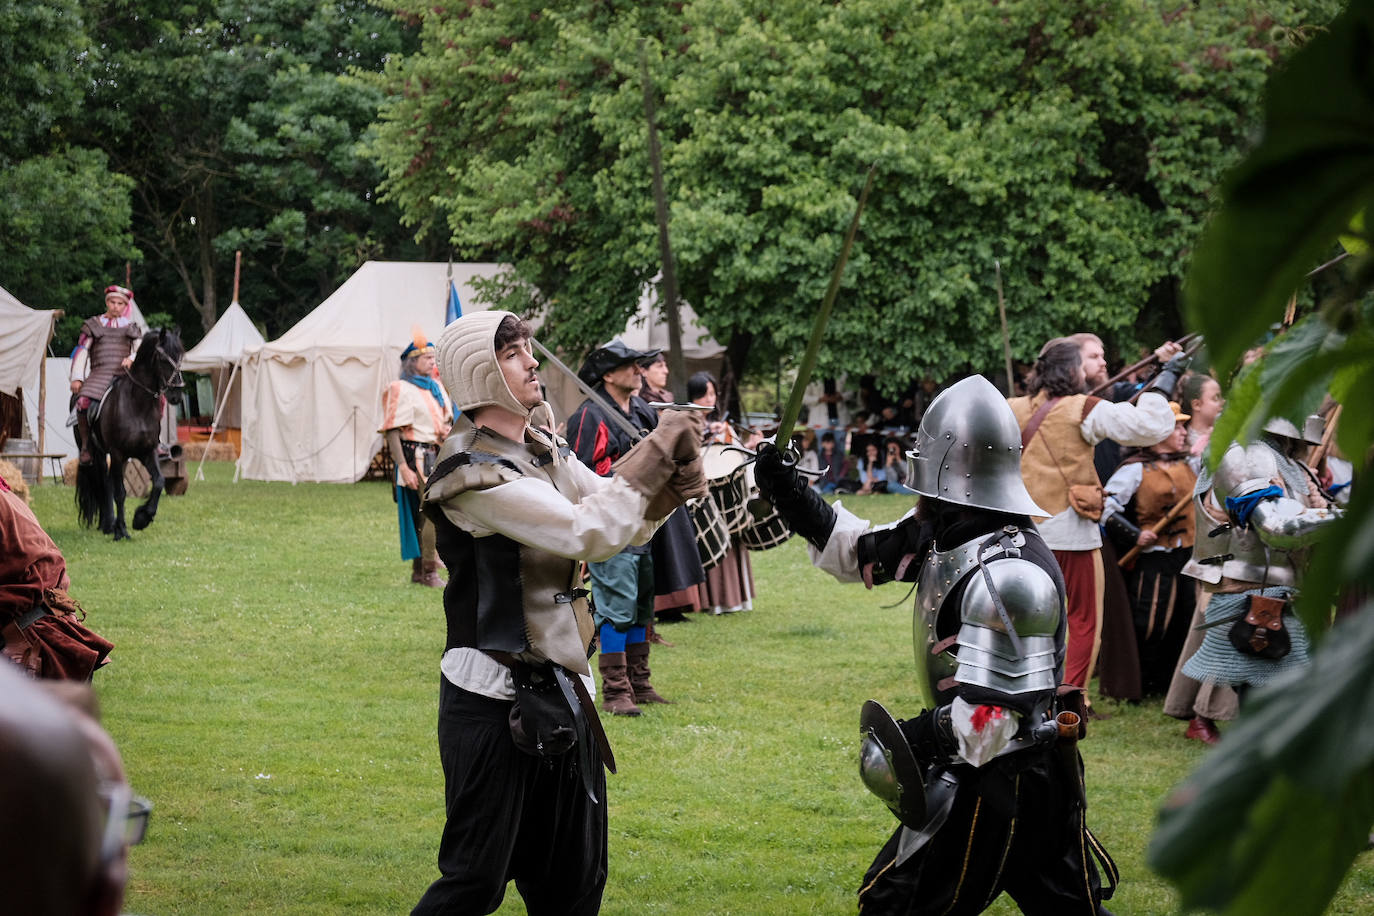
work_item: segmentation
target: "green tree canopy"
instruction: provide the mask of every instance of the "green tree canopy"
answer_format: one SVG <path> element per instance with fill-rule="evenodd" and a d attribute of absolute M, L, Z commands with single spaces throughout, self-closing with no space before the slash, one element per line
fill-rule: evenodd
<path fill-rule="evenodd" d="M 800 353 L 869 163 L 877 161 L 879 174 L 820 362 L 823 372 L 876 373 L 886 386 L 1001 364 L 993 262 L 1002 263 L 1014 354 L 1026 360 L 1052 335 L 1092 329 L 1125 350 L 1178 330 L 1177 284 L 1212 187 L 1246 141 L 1267 72 L 1309 25 L 1329 20 L 1335 4 L 1225 4 L 1164 10 L 1146 2 L 1067 3 L 867 0 L 838 4 L 736 0 L 559 6 L 558 13 L 520 1 L 448 7 L 396 6 L 421 24 L 422 49 L 387 65 L 387 100 L 373 153 L 385 168 L 384 192 L 420 231 L 445 233 L 463 255 L 512 262 L 559 343 L 584 347 L 621 327 L 658 262 L 637 48 L 642 37 L 650 46 L 681 292 L 719 339 L 753 341 L 764 360 Z"/>
<path fill-rule="evenodd" d="M 147 258 L 146 273 L 135 286 L 140 298 L 208 330 L 228 299 L 234 250 L 244 250 L 243 302 L 276 333 L 284 329 L 371 255 L 417 256 L 392 209 L 375 204 L 376 168 L 358 155 L 359 143 L 373 119 L 381 94 L 353 74 L 376 69 L 406 46 L 404 24 L 359 0 L 222 0 L 192 8 L 180 3 L 109 0 L 91 5 L 104 55 L 87 106 L 90 141 L 107 150 L 115 167 L 136 181 L 134 235 Z"/>
<path fill-rule="evenodd" d="M 81 115 L 83 100 L 99 50 L 92 43 L 79 1 L 63 0 L 39 4 L 0 0 L 0 105 L 0 284 L 34 307 L 66 308 L 101 288 L 108 267 L 136 255 L 130 228 L 132 182 L 110 170 L 107 157 L 96 148 L 80 145 L 66 128 Z"/>
<path fill-rule="evenodd" d="M 1217 461 L 1229 442 L 1253 438 L 1265 420 L 1279 414 L 1300 421 L 1329 395 L 1340 405 L 1335 439 L 1355 470 L 1348 507 L 1312 552 L 1295 607 L 1317 647 L 1307 671 L 1248 693 L 1240 722 L 1164 806 L 1149 851 L 1151 864 L 1180 887 L 1186 907 L 1210 907 L 1234 916 L 1274 913 L 1314 916 L 1324 911 L 1356 856 L 1367 849 L 1374 815 L 1374 732 L 1368 722 L 1374 694 L 1374 464 L 1374 352 L 1374 260 L 1369 257 L 1369 212 L 1374 206 L 1374 84 L 1369 67 L 1374 40 L 1374 1 L 1352 0 L 1349 9 L 1270 81 L 1261 141 L 1224 183 L 1222 205 L 1199 244 L 1186 285 L 1190 321 L 1203 333 L 1224 376 L 1285 317 L 1286 302 L 1308 283 L 1308 274 L 1344 245 L 1352 255 L 1314 278 L 1316 307 L 1278 335 L 1228 384 L 1227 405 L 1213 434 L 1210 460 Z M 1338 604 L 1346 611 L 1332 626 Z"/>

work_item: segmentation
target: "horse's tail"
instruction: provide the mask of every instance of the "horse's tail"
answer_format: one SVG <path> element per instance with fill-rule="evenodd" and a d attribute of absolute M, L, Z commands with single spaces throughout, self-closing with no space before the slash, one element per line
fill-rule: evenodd
<path fill-rule="evenodd" d="M 79 522 L 85 527 L 91 527 L 99 518 L 106 499 L 108 486 L 106 469 L 108 465 L 107 453 L 93 434 L 89 439 L 90 463 L 78 463 L 76 479 L 75 494 Z"/>

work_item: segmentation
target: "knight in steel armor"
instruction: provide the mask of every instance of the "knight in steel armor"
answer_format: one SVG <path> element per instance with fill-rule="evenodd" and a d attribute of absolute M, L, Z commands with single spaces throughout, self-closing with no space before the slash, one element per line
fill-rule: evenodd
<path fill-rule="evenodd" d="M 603 764 L 614 773 L 614 762 L 596 713 L 588 658 L 595 648 L 592 611 L 579 573 L 581 561 L 606 560 L 631 543 L 646 543 L 667 515 L 688 498 L 707 493 L 698 450 L 703 426 L 695 414 L 674 411 L 620 460 L 614 477 L 600 477 L 574 457 L 566 442 L 542 426 L 552 417 L 543 401 L 527 324 L 508 312 L 488 311 L 467 314 L 444 329 L 437 353 L 441 377 L 466 425 L 447 439 L 426 484 L 422 509 L 435 524 L 438 550 L 451 574 L 443 596 L 448 635 L 440 666 L 438 743 L 444 772 L 447 819 L 439 848 L 440 875 L 413 910 L 413 914 L 494 913 L 512 879 L 531 914 L 595 914 L 607 879 L 607 821 Z"/>
<path fill-rule="evenodd" d="M 1202 581 L 1206 633 L 1199 648 L 1180 670 L 1195 680 L 1233 685 L 1241 696 L 1247 688 L 1268 682 L 1283 672 L 1306 666 L 1309 644 L 1301 621 L 1291 610 L 1311 548 L 1342 510 L 1320 490 L 1313 473 L 1303 464 L 1302 451 L 1321 441 L 1320 418 L 1309 418 L 1309 429 L 1300 432 L 1291 421 L 1277 417 L 1268 422 L 1258 440 L 1248 445 L 1231 444 L 1213 474 L 1202 473 L 1195 490 L 1196 536 L 1193 557 L 1183 571 Z"/>
<path fill-rule="evenodd" d="M 813 563 L 839 579 L 872 586 L 892 581 L 916 582 L 915 665 L 929 707 L 910 720 L 896 720 L 874 700 L 862 712 L 861 777 L 902 822 L 867 871 L 858 895 L 863 914 L 979 914 L 1004 890 L 1029 914 L 1098 913 L 1117 883 L 1116 867 L 1086 826 L 1078 716 L 1061 710 L 1077 692 L 1060 693 L 1066 634 L 1064 583 L 1052 553 L 1039 536 L 1030 516 L 1045 516 L 1022 482 L 1020 428 L 1005 400 L 985 378 L 975 375 L 949 388 L 932 402 L 919 425 L 907 482 L 921 497 L 915 510 L 892 525 L 877 527 L 820 498 L 773 445 L 761 446 L 755 474 L 760 490 L 810 544 Z M 1107 874 L 1105 891 L 1098 862 Z"/>
<path fill-rule="evenodd" d="M 140 327 L 126 316 L 134 295 L 126 288 L 113 285 L 105 289 L 105 314 L 87 319 L 82 325 L 70 368 L 71 390 L 75 397 L 76 421 L 79 435 L 80 463 L 89 464 L 92 459 L 89 447 L 90 427 L 89 412 L 103 397 L 116 373 L 131 366 L 142 335 Z"/>

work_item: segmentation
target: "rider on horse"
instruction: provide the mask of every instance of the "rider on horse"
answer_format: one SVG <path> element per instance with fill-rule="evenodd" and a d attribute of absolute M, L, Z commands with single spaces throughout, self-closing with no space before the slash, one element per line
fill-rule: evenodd
<path fill-rule="evenodd" d="M 105 289 L 105 315 L 88 318 L 83 324 L 71 365 L 71 390 L 76 396 L 76 412 L 80 443 L 80 464 L 91 463 L 89 409 L 103 397 L 117 371 L 131 366 L 141 338 L 141 328 L 126 316 L 134 296 L 129 289 L 114 284 Z"/>

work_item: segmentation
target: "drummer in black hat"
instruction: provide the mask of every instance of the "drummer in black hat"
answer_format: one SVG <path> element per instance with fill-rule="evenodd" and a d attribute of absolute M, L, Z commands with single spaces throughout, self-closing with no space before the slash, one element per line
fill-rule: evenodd
<path fill-rule="evenodd" d="M 652 559 L 648 545 L 631 546 L 605 562 L 589 562 L 601 652 L 598 663 L 602 678 L 602 708 L 616 715 L 640 716 L 639 703 L 667 702 L 650 684 L 648 627 L 653 621 L 655 588 Z M 634 445 L 634 439 L 611 417 L 614 410 L 637 430 L 648 431 L 658 426 L 656 412 L 637 395 L 642 383 L 640 362 L 655 356 L 659 350 L 638 351 L 616 339 L 589 354 L 577 374 L 598 396 L 586 399 L 567 420 L 567 440 L 579 459 L 601 476 L 612 476 L 612 465 Z"/>

